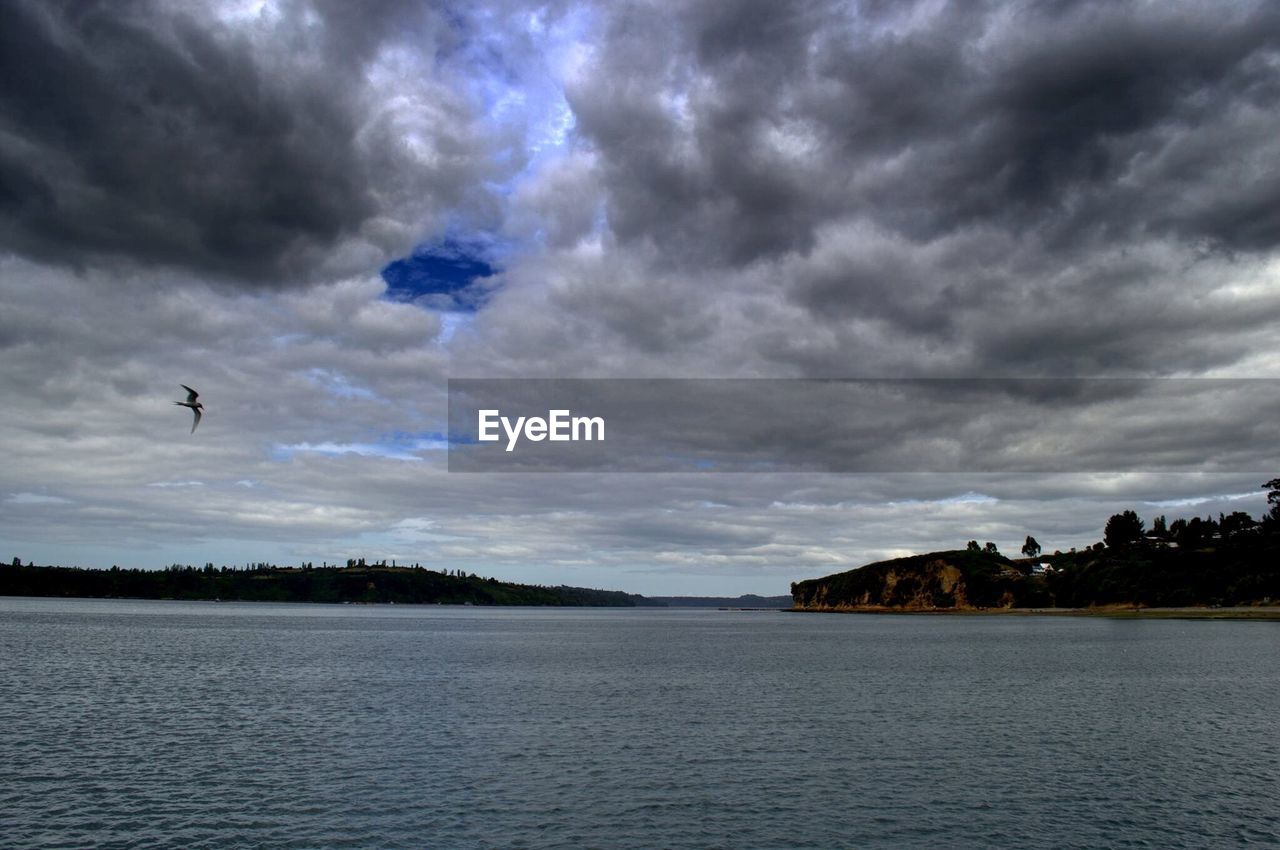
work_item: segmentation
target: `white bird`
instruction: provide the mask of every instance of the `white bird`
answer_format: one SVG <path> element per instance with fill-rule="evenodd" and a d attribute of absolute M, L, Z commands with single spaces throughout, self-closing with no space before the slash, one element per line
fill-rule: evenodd
<path fill-rule="evenodd" d="M 182 401 L 174 402 L 175 405 L 184 406 L 191 408 L 194 414 L 194 419 L 191 431 L 193 434 L 201 419 L 203 405 L 197 401 L 198 393 L 193 389 L 185 385 L 180 385 L 189 392 L 186 401 Z"/>

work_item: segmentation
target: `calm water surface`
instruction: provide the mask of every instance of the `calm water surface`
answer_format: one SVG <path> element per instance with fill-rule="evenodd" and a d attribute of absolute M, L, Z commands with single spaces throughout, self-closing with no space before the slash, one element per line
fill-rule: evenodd
<path fill-rule="evenodd" d="M 383 607 L 0 599 L 0 848 L 488 848 L 1211 847 L 1280 845 L 1280 623 L 985 617 L 856 616 L 704 611 Z"/>

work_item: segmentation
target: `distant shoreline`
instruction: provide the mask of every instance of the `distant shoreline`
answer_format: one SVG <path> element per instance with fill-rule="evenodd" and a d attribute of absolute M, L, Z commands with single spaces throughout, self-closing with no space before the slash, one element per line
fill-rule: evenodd
<path fill-rule="evenodd" d="M 104 569 L 25 564 L 0 565 L 0 595 L 55 598 L 269 602 L 340 604 L 425 604 L 533 607 L 775 608 L 784 609 L 792 605 L 792 597 L 745 594 L 733 597 L 645 596 L 628 592 L 566 586 L 527 585 L 453 571 L 439 571 L 429 568 L 353 562 L 347 566 L 279 566 L 260 564 L 243 568 L 174 566 L 164 570 Z"/>
<path fill-rule="evenodd" d="M 1198 606 L 1178 607 L 1142 607 L 1110 605 L 1088 608 L 991 608 L 969 609 L 917 609 L 878 607 L 832 607 L 828 608 L 794 607 L 786 610 L 791 613 L 867 614 L 874 615 L 898 614 L 919 615 L 1099 617 L 1121 619 L 1280 620 L 1280 605 L 1215 607 Z"/>

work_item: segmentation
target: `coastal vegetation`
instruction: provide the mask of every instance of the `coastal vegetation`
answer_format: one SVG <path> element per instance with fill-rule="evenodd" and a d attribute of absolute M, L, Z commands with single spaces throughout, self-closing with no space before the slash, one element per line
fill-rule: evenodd
<path fill-rule="evenodd" d="M 1083 549 L 1044 555 L 1034 537 L 1028 536 L 1021 560 L 1002 556 L 994 544 L 970 541 L 965 550 L 935 552 L 870 564 L 858 569 L 792 584 L 793 606 L 802 610 L 961 610 L 1039 608 L 1246 606 L 1280 604 L 1280 480 L 1266 482 L 1270 511 L 1259 520 L 1243 512 L 1169 521 L 1163 516 L 1154 518 L 1150 531 L 1136 512 L 1128 509 L 1108 519 L 1101 541 Z"/>
<path fill-rule="evenodd" d="M 623 592 L 564 586 L 525 585 L 451 571 L 437 571 L 420 567 L 370 566 L 356 560 L 343 567 L 281 567 L 263 563 L 236 568 L 207 564 L 203 567 L 175 565 L 163 570 L 123 569 L 117 566 L 107 570 L 25 565 L 16 560 L 12 566 L 0 566 L 0 595 L 112 598 L 348 603 L 434 603 L 441 604 L 628 607 L 649 604 L 644 597 Z"/>
<path fill-rule="evenodd" d="M 607 607 L 678 607 L 787 608 L 791 597 L 746 595 L 735 597 L 650 597 L 622 592 L 578 587 L 519 584 L 453 570 L 365 563 L 364 559 L 353 559 L 344 566 L 321 565 L 318 569 L 309 563 L 292 567 L 261 563 L 232 567 L 174 565 L 162 570 L 112 568 L 107 570 L 25 564 L 15 557 L 11 565 L 0 564 L 0 596 L 16 596 L 338 603 L 366 603 Z"/>

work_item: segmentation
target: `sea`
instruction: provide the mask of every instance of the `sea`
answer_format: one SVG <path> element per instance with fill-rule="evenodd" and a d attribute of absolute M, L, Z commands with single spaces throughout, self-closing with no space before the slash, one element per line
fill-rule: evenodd
<path fill-rule="evenodd" d="M 767 611 L 379 606 L 0 598 L 0 848 L 73 848 L 727 848 L 1208 848 L 1280 845 L 1280 622 L 1133 620 L 1075 617 L 803 614 Z"/>

